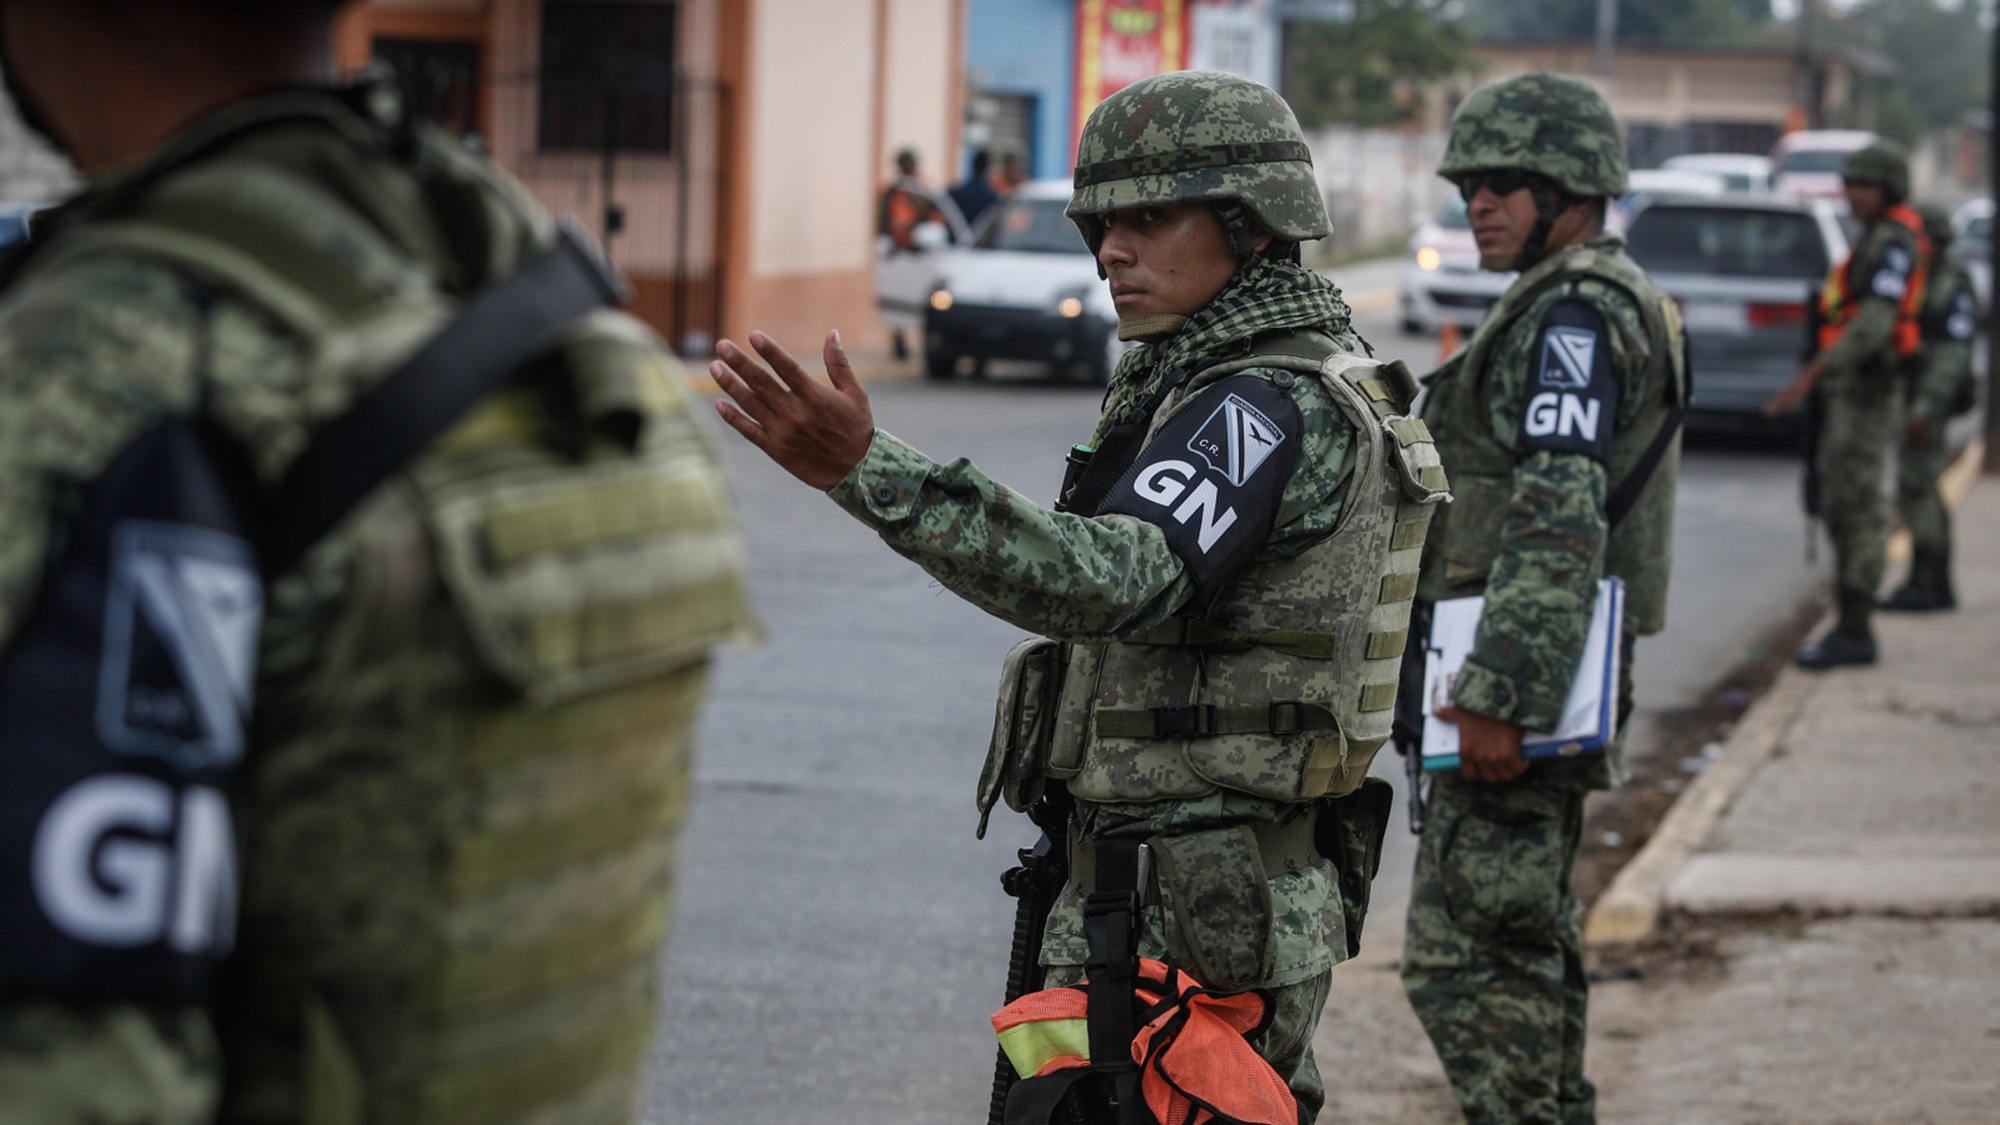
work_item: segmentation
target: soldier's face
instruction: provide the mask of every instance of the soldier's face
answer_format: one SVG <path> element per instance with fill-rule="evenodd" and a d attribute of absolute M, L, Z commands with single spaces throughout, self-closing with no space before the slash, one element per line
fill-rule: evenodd
<path fill-rule="evenodd" d="M 1514 269 L 1539 216 L 1533 191 L 1528 186 L 1519 186 L 1504 194 L 1497 194 L 1492 186 L 1483 184 L 1467 201 L 1468 218 L 1480 256 L 1480 267 L 1486 270 L 1505 271 Z"/>
<path fill-rule="evenodd" d="M 1204 203 L 1182 203 L 1122 209 L 1104 216 L 1105 233 L 1097 256 L 1105 271 L 1120 321 L 1158 313 L 1190 316 L 1209 303 L 1239 268 L 1239 260 L 1229 249 L 1224 228 L 1211 207 Z"/>
<path fill-rule="evenodd" d="M 1844 193 L 1855 218 L 1864 223 L 1875 221 L 1887 210 L 1887 194 L 1882 184 L 1848 179 L 1844 184 Z"/>

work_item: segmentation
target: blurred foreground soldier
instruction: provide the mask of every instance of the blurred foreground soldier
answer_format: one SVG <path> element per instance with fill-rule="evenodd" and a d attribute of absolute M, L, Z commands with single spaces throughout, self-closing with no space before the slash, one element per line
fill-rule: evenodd
<path fill-rule="evenodd" d="M 1809 669 L 1874 664 L 1878 654 L 1869 619 L 1885 569 L 1888 508 L 1881 475 L 1898 414 L 1897 402 L 1921 347 L 1920 315 L 1931 253 L 1920 216 L 1906 204 L 1910 174 L 1902 154 L 1878 144 L 1854 152 L 1842 167 L 1851 214 L 1866 227 L 1849 258 L 1833 268 L 1822 290 L 1818 352 L 1764 409 L 1772 417 L 1789 412 L 1817 388 L 1821 397 L 1817 467 L 1821 482 L 1821 512 L 1834 550 L 1837 623 L 1826 635 L 1799 648 L 1795 663 Z"/>
<path fill-rule="evenodd" d="M 1458 724 L 1462 767 L 1436 775 L 1415 872 L 1401 973 L 1411 1002 L 1436 1048 L 1469 1123 L 1594 1121 L 1594 1090 L 1583 1074 L 1587 991 L 1572 882 L 1586 792 L 1625 781 L 1622 739 L 1631 704 L 1631 638 L 1659 631 L 1664 623 L 1680 430 L 1688 385 L 1683 336 L 1677 310 L 1602 228 L 1606 202 L 1627 190 L 1627 166 L 1618 124 L 1600 95 L 1579 79 L 1532 73 L 1473 92 L 1456 113 L 1440 174 L 1459 186 L 1485 269 L 1523 271 L 1462 350 L 1430 378 L 1424 414 L 1453 485 L 1455 502 L 1438 516 L 1423 558 L 1419 603 L 1483 593 L 1486 608 L 1445 716 Z M 1628 587 L 1618 742 L 1601 754 L 1528 761 L 1522 755 L 1523 732 L 1555 730 L 1583 653 L 1600 577 L 1620 576 Z"/>
<path fill-rule="evenodd" d="M 657 341 L 608 305 L 617 284 L 514 185 L 428 125 L 406 120 L 390 87 L 330 88 L 332 3 L 180 0 L 0 0 L 5 74 L 26 119 L 74 158 L 92 185 L 41 221 L 0 296 L 0 789 L 0 1119 L 42 1123 L 631 1121 L 640 1061 L 652 1028 L 654 970 L 708 649 L 745 628 L 739 556 L 718 469 Z"/>
<path fill-rule="evenodd" d="M 1072 861 L 1046 920 L 1027 924 L 1028 965 L 1009 990 L 1078 1004 L 1071 1018 L 1049 1018 L 1013 1060 L 1020 1069 L 1105 1067 L 1085 1101 L 1118 1100 L 1120 1121 L 1169 1114 L 1152 1070 L 1142 1080 L 1132 1062 L 1134 989 L 1145 970 L 1153 993 L 1255 988 L 1244 1025 L 1226 1034 L 1200 1019 L 1174 1049 L 1195 1051 L 1214 1080 L 1200 1095 L 1256 1102 L 1242 1120 L 1310 1121 L 1325 1097 L 1309 1048 L 1335 963 L 1351 953 L 1388 810 L 1384 782 L 1362 783 L 1385 737 L 1422 537 L 1444 484 L 1422 424 L 1402 416 L 1414 387 L 1403 368 L 1364 360 L 1337 288 L 1298 263 L 1297 244 L 1328 232 L 1308 153 L 1290 110 L 1271 90 L 1233 75 L 1184 71 L 1136 82 L 1095 108 L 1080 138 L 1071 217 L 1096 255 L 1119 310 L 1121 338 L 1144 342 L 1121 360 L 1095 434 L 1075 451 L 1057 509 L 1046 511 L 959 459 L 942 465 L 877 428 L 834 333 L 824 347 L 830 390 L 761 334 L 751 338 L 776 375 L 725 341 L 711 370 L 730 397 L 718 409 L 738 431 L 970 602 L 1041 636 L 1010 652 L 980 802 L 1030 811 L 1053 837 L 1047 858 Z M 1064 1096 L 1061 1087 L 1015 1101 L 1007 1121 L 1044 1120 Z M 1077 994 L 1043 991 L 1091 980 L 1086 1019 Z M 1165 959 L 1184 975 L 1162 979 Z"/>
<path fill-rule="evenodd" d="M 1918 207 L 1933 256 L 1920 315 L 1922 347 L 1906 390 L 1903 441 L 1898 450 L 1896 509 L 1912 540 L 1912 561 L 1906 584 L 1881 601 L 1877 608 L 1894 611 L 1952 610 L 1957 605 L 1951 575 L 1951 515 L 1939 490 L 1939 478 L 1946 466 L 1945 429 L 1950 418 L 1975 406 L 1976 386 L 1972 362 L 1978 311 L 1977 297 L 1964 266 L 1946 254 L 1953 233 L 1948 213 L 1935 203 Z"/>

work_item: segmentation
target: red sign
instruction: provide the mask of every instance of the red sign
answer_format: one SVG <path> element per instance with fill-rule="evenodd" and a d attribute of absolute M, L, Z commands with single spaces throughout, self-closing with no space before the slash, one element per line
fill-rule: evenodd
<path fill-rule="evenodd" d="M 1090 112 L 1105 98 L 1133 82 L 1152 75 L 1187 68 L 1189 60 L 1190 0 L 1077 0 L 1077 55 L 1072 146 Z"/>

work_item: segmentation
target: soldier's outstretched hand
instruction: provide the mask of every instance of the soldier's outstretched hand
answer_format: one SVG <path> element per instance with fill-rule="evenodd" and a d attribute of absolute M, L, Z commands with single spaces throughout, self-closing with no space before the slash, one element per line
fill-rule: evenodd
<path fill-rule="evenodd" d="M 828 332 L 823 345 L 823 358 L 831 386 L 818 380 L 776 342 L 761 332 L 749 333 L 750 346 L 771 366 L 769 370 L 728 339 L 718 341 L 710 372 L 728 398 L 715 403 L 722 419 L 798 479 L 825 492 L 841 482 L 867 454 L 875 429 L 867 396 L 849 362 L 836 330 Z"/>

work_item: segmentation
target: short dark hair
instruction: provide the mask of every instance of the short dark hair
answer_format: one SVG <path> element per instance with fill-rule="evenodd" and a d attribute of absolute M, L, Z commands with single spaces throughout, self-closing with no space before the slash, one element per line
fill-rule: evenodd
<path fill-rule="evenodd" d="M 992 161 L 989 153 L 986 149 L 982 148 L 975 151 L 971 160 L 971 170 L 976 175 L 984 175 L 988 170 Z"/>

